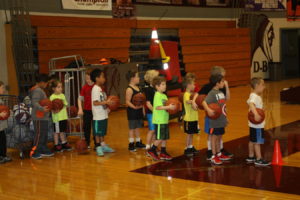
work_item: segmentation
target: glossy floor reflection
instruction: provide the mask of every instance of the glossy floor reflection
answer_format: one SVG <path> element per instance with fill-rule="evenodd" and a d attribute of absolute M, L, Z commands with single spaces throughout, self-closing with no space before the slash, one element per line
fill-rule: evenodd
<path fill-rule="evenodd" d="M 211 165 L 208 161 L 206 161 L 204 155 L 207 149 L 203 149 L 200 153 L 201 156 L 190 157 L 184 156 L 179 156 L 168 162 L 162 162 L 132 171 L 134 172 L 149 174 L 168 177 L 168 179 L 177 178 L 227 185 L 265 190 L 293 194 L 300 194 L 300 183 L 299 179 L 300 175 L 300 167 L 282 166 L 256 167 L 254 164 L 248 164 L 244 161 L 247 156 L 248 137 L 244 137 L 225 143 L 225 148 L 235 155 L 233 160 L 226 162 L 220 166 Z M 281 148 L 284 149 L 282 156 L 287 156 L 300 151 L 300 121 L 296 121 L 291 123 L 271 129 L 266 131 L 266 142 L 263 146 L 263 151 L 267 160 L 271 160 L 273 151 L 274 139 L 279 139 L 273 136 L 276 131 L 280 131 L 281 138 L 279 138 Z"/>

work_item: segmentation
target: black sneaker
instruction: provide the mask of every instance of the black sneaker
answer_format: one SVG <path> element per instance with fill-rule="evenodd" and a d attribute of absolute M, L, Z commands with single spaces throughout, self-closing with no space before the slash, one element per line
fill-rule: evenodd
<path fill-rule="evenodd" d="M 7 162 L 11 162 L 12 160 L 10 157 L 6 156 L 2 158 L 5 160 L 3 161 Z"/>
<path fill-rule="evenodd" d="M 272 163 L 266 161 L 262 159 L 258 160 L 255 160 L 254 164 L 260 166 L 268 166 Z"/>
<path fill-rule="evenodd" d="M 135 148 L 140 148 L 145 149 L 146 145 L 142 143 L 142 141 L 138 142 L 135 143 Z"/>
<path fill-rule="evenodd" d="M 132 141 L 132 143 L 129 143 L 128 148 L 129 151 L 134 152 L 136 151 L 135 145 Z"/>
<path fill-rule="evenodd" d="M 71 144 L 65 143 L 63 144 L 62 145 L 62 150 L 65 151 L 71 151 L 72 149 L 73 148 L 69 145 Z"/>
<path fill-rule="evenodd" d="M 255 161 L 255 157 L 248 157 L 247 159 L 246 157 L 246 162 L 249 163 L 254 163 Z"/>
<path fill-rule="evenodd" d="M 188 148 L 184 150 L 184 155 L 189 156 L 193 156 L 193 153 L 192 148 Z"/>
<path fill-rule="evenodd" d="M 221 148 L 221 153 L 222 151 L 223 155 L 225 155 L 231 158 L 235 155 L 227 151 L 223 148 L 222 150 Z"/>
<path fill-rule="evenodd" d="M 6 162 L 4 158 L 5 157 L 0 157 L 0 164 L 4 164 Z"/>
<path fill-rule="evenodd" d="M 213 156 L 212 151 L 213 150 L 207 150 L 207 160 L 211 160 L 212 156 Z"/>
<path fill-rule="evenodd" d="M 196 147 L 192 147 L 191 149 L 194 155 L 200 153 L 200 151 L 196 149 L 194 148 Z"/>

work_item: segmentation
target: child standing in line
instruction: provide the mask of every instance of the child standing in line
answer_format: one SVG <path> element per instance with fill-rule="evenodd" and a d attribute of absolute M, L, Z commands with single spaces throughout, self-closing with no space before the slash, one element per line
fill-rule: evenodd
<path fill-rule="evenodd" d="M 9 157 L 8 157 L 6 153 L 7 151 L 6 137 L 5 130 L 6 129 L 8 125 L 7 124 L 7 120 L 0 120 L 0 164 L 4 164 L 3 163 L 12 161 L 13 160 Z M 1 80 L 0 82 L 0 95 L 3 95 L 5 92 L 5 85 Z M 0 117 L 4 117 L 9 113 L 4 112 L 0 112 Z M 0 105 L 4 103 L 0 98 Z"/>
<path fill-rule="evenodd" d="M 153 145 L 147 152 L 148 155 L 154 160 L 170 160 L 173 158 L 167 153 L 166 148 L 167 140 L 170 138 L 169 133 L 169 114 L 166 110 L 174 110 L 175 106 L 171 104 L 167 106 L 165 105 L 168 99 L 166 95 L 164 93 L 166 90 L 166 81 L 164 77 L 160 77 L 158 76 L 153 79 L 153 86 L 155 87 L 156 91 L 154 98 L 153 107 L 153 122 L 155 129 L 156 140 L 155 140 Z M 158 155 L 156 150 L 159 145 L 161 145 L 161 150 L 160 155 Z"/>
<path fill-rule="evenodd" d="M 261 144 L 264 144 L 264 129 L 265 121 L 259 124 L 254 124 L 249 121 L 248 120 L 249 128 L 249 134 L 250 138 L 249 145 L 249 156 L 246 160 L 247 162 L 252 163 L 254 162 L 255 165 L 262 166 L 267 166 L 271 163 L 264 160 L 263 159 L 261 153 Z M 249 110 L 253 112 L 256 121 L 260 121 L 261 117 L 256 110 L 256 108 L 264 109 L 263 108 L 263 102 L 261 96 L 265 88 L 264 80 L 261 78 L 252 78 L 251 81 L 251 85 L 252 91 L 247 102 L 249 106 Z"/>
<path fill-rule="evenodd" d="M 86 83 L 82 88 L 80 92 L 80 96 L 78 98 L 78 115 L 81 116 L 83 115 L 83 125 L 85 140 L 89 149 L 90 149 L 90 141 L 91 129 L 93 118 L 92 108 L 91 93 L 94 83 L 91 79 L 90 77 L 91 69 L 87 69 L 85 75 L 85 79 Z M 82 102 L 84 102 L 84 104 L 82 107 Z M 96 147 L 95 141 L 94 139 L 94 143 Z"/>
<path fill-rule="evenodd" d="M 195 83 L 193 78 L 185 77 L 184 82 L 185 92 L 183 98 L 183 104 L 185 112 L 183 119 L 184 121 L 184 131 L 187 135 L 186 140 L 186 147 L 184 151 L 184 154 L 188 156 L 193 156 L 193 155 L 198 153 L 198 151 L 194 148 L 193 143 L 193 134 L 195 134 L 199 133 L 198 124 L 198 111 L 194 109 L 192 104 L 193 102 L 190 98 L 190 97 L 194 91 L 195 87 Z"/>
<path fill-rule="evenodd" d="M 95 138 L 96 144 L 96 152 L 98 156 L 104 156 L 104 153 L 111 153 L 116 151 L 110 147 L 105 143 L 104 138 L 107 135 L 108 117 L 109 110 L 107 106 L 107 105 L 112 104 L 111 103 L 110 99 L 107 99 L 107 97 L 106 93 L 102 90 L 101 86 L 103 86 L 105 82 L 104 72 L 102 70 L 98 69 L 94 69 L 91 73 L 91 79 L 95 84 L 92 89 L 92 102 L 93 124 L 93 133 Z"/>
<path fill-rule="evenodd" d="M 212 155 L 211 160 L 212 163 L 218 165 L 222 164 L 222 161 L 230 160 L 231 158 L 223 153 L 221 151 L 220 144 L 222 136 L 225 132 L 225 127 L 227 126 L 226 109 L 226 98 L 223 92 L 220 91 L 221 88 L 224 88 L 225 84 L 225 81 L 222 75 L 218 74 L 219 75 L 214 75 L 210 77 L 210 84 L 214 86 L 208 94 L 202 104 L 204 108 L 208 115 L 209 116 L 213 116 L 214 112 L 208 105 L 212 103 L 215 103 L 219 105 L 222 111 L 221 116 L 216 119 L 210 119 L 209 117 L 209 133 L 211 136 Z"/>
<path fill-rule="evenodd" d="M 56 80 L 52 80 L 49 84 L 51 94 L 50 99 L 52 101 L 55 99 L 59 99 L 63 101 L 64 106 L 62 110 L 53 110 L 52 113 L 52 118 L 54 129 L 54 148 L 55 152 L 69 151 L 73 149 L 71 147 L 68 143 L 66 138 L 65 133 L 66 132 L 68 123 L 67 124 L 68 116 L 66 107 L 68 106 L 68 103 L 64 94 L 62 93 L 63 89 L 62 84 L 60 81 Z M 61 144 L 59 144 L 59 139 L 61 140 Z"/>
<path fill-rule="evenodd" d="M 136 148 L 143 148 L 147 147 L 142 143 L 142 141 L 140 137 L 140 131 L 139 131 L 143 126 L 143 118 L 144 116 L 143 105 L 139 106 L 135 106 L 133 103 L 133 96 L 141 92 L 140 88 L 138 86 L 140 79 L 137 71 L 129 71 L 126 76 L 127 79 L 129 83 L 128 89 L 127 87 L 126 92 L 126 98 L 127 110 L 127 114 L 129 129 L 129 141 L 128 150 L 132 152 L 136 152 Z M 136 143 L 134 143 L 134 136 L 135 138 Z"/>
<path fill-rule="evenodd" d="M 147 136 L 146 150 L 149 150 L 154 139 L 154 126 L 152 122 L 153 110 L 153 103 L 155 92 L 155 90 L 153 86 L 153 79 L 160 74 L 159 73 L 157 70 L 148 70 L 145 75 L 144 77 L 145 81 L 149 84 L 148 87 L 145 88 L 146 100 L 146 107 L 147 105 L 146 113 L 148 124 L 148 128 L 149 130 Z"/>

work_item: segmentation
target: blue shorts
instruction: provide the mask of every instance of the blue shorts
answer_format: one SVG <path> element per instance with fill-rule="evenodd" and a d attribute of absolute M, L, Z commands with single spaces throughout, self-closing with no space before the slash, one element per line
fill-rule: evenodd
<path fill-rule="evenodd" d="M 250 141 L 257 144 L 264 144 L 264 129 L 262 128 L 253 128 L 251 126 L 249 131 L 250 133 Z"/>
<path fill-rule="evenodd" d="M 154 131 L 155 129 L 155 127 L 153 123 L 152 124 L 152 120 L 153 114 L 147 114 L 148 128 L 150 131 Z"/>
<path fill-rule="evenodd" d="M 204 132 L 208 134 L 210 134 L 209 120 L 210 119 L 206 116 L 205 115 L 204 122 Z"/>
<path fill-rule="evenodd" d="M 108 120 L 106 119 L 102 120 L 93 120 L 93 134 L 94 136 L 98 136 L 102 137 L 106 136 L 107 130 L 107 128 Z"/>

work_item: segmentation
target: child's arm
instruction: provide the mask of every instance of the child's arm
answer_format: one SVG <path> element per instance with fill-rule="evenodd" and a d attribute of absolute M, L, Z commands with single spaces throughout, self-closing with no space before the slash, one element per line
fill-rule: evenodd
<path fill-rule="evenodd" d="M 158 106 L 157 105 L 156 110 L 174 110 L 175 109 L 175 105 L 171 104 L 167 106 Z"/>
<path fill-rule="evenodd" d="M 153 107 L 150 101 L 147 101 L 146 104 L 147 108 L 152 111 L 153 111 Z"/>
<path fill-rule="evenodd" d="M 108 105 L 111 104 L 111 98 L 110 98 L 105 101 L 101 101 L 97 100 L 93 101 L 93 105 L 96 106 Z"/>
<path fill-rule="evenodd" d="M 37 108 L 37 109 L 45 112 L 49 112 L 50 111 L 48 107 L 46 106 L 42 107 L 39 103 L 39 99 L 41 99 L 41 98 L 38 92 L 34 91 L 36 92 L 33 92 L 32 96 L 32 100 L 30 101 L 32 101 L 32 105 Z"/>
<path fill-rule="evenodd" d="M 84 99 L 84 97 L 83 96 L 79 96 L 78 99 L 78 115 L 81 116 L 83 115 L 83 107 L 82 109 L 83 105 L 82 107 L 82 102 Z"/>
<path fill-rule="evenodd" d="M 198 105 L 196 104 L 196 100 L 199 94 L 197 93 L 195 93 L 193 98 L 192 101 L 191 105 L 192 103 L 192 107 L 195 111 L 196 110 L 198 109 Z M 187 103 L 188 103 L 188 102 L 187 101 Z"/>
<path fill-rule="evenodd" d="M 8 113 L 4 111 L 0 113 L 0 117 L 5 117 L 7 114 Z"/>
<path fill-rule="evenodd" d="M 224 83 L 225 83 L 226 95 L 226 100 L 230 100 L 230 91 L 228 83 L 229 82 L 225 80 Z"/>
<path fill-rule="evenodd" d="M 258 113 L 256 109 L 256 107 L 254 103 L 250 102 L 249 105 L 250 110 L 253 112 L 255 121 L 260 121 L 261 119 L 261 117 Z"/>
<path fill-rule="evenodd" d="M 131 100 L 133 93 L 132 89 L 128 88 L 126 90 L 126 105 L 131 108 L 134 109 L 139 109 L 143 107 L 144 106 L 135 106 L 135 105 L 131 103 Z"/>
<path fill-rule="evenodd" d="M 206 101 L 204 100 L 202 103 L 202 105 L 205 111 L 207 112 L 208 116 L 213 116 L 214 115 L 214 111 L 210 108 L 209 107 Z"/>

